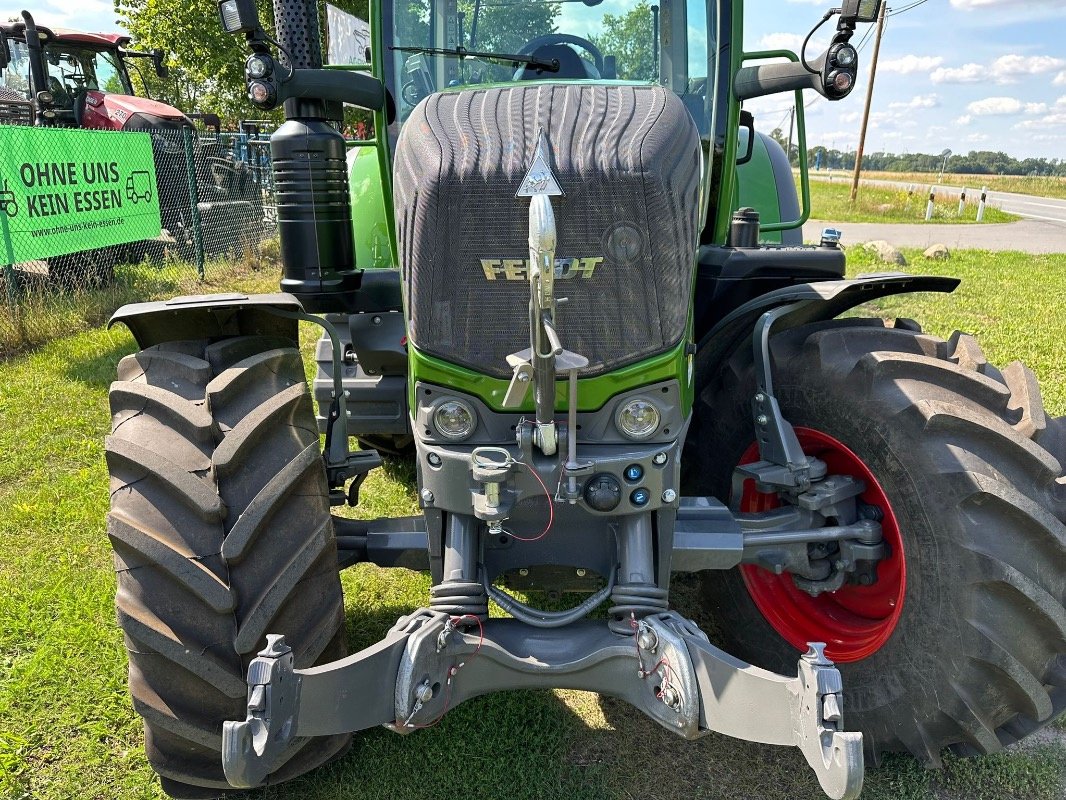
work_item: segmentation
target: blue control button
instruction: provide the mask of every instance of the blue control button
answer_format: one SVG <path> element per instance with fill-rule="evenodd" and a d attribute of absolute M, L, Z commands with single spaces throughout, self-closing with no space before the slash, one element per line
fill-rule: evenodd
<path fill-rule="evenodd" d="M 644 477 L 644 470 L 642 466 L 638 464 L 633 464 L 626 467 L 623 474 L 626 481 L 633 483 L 639 482 Z"/>
<path fill-rule="evenodd" d="M 648 489 L 641 487 L 633 491 L 630 496 L 630 500 L 634 506 L 644 506 L 650 501 L 650 493 Z"/>

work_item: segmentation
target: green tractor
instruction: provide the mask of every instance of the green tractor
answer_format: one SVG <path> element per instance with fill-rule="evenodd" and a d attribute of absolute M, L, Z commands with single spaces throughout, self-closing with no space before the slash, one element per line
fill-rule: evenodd
<path fill-rule="evenodd" d="M 857 797 L 866 764 L 899 750 L 935 766 L 946 748 L 966 756 L 993 752 L 1043 727 L 1066 707 L 1066 421 L 1046 416 L 1034 375 L 1019 363 L 997 370 L 968 334 L 936 339 L 913 324 L 845 314 L 870 300 L 907 292 L 952 292 L 957 280 L 890 273 L 847 280 L 838 233 L 804 247 L 797 232 L 807 215 L 806 164 L 798 198 L 784 152 L 755 130 L 743 100 L 810 89 L 839 100 L 852 90 L 859 65 L 852 34 L 879 14 L 880 1 L 844 0 L 831 46 L 821 56 L 743 52 L 741 0 L 667 0 L 602 4 L 597 0 L 383 0 L 371 4 L 369 63 L 343 69 L 323 68 L 315 2 L 274 0 L 275 40 L 260 27 L 253 0 L 220 0 L 223 28 L 248 40 L 247 95 L 262 110 L 284 104 L 286 120 L 271 140 L 284 271 L 280 294 L 203 296 L 127 306 L 116 313 L 143 349 L 121 361 L 111 395 L 109 531 L 118 569 L 117 613 L 129 650 L 132 702 L 145 721 L 147 756 L 173 797 L 203 797 L 287 780 L 344 753 L 354 732 L 382 725 L 404 734 L 432 724 L 465 699 L 501 690 L 567 687 L 618 697 L 688 740 L 711 732 L 800 749 L 830 798 Z M 430 571 L 432 592 L 377 644 L 348 655 L 339 570 L 361 561 Z M 421 516 L 359 521 L 330 514 L 333 506 L 352 504 L 383 449 L 415 459 Z M 699 573 L 717 644 L 670 605 L 672 574 Z M 336 127 L 343 101 L 373 111 L 376 139 L 348 150 Z M 300 321 L 321 326 L 316 413 L 297 342 Z M 564 609 L 536 598 L 579 595 Z"/>

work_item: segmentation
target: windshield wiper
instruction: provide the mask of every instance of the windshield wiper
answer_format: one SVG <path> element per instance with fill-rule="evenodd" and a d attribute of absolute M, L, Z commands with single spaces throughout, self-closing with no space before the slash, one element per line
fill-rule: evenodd
<path fill-rule="evenodd" d="M 426 55 L 438 55 L 455 56 L 461 58 L 475 58 L 503 63 L 509 63 L 514 66 L 525 65 L 553 72 L 559 71 L 560 67 L 558 59 L 547 60 L 527 55 L 485 52 L 469 50 L 463 47 L 449 48 L 416 47 L 404 46 L 390 46 L 388 50 L 416 53 Z"/>

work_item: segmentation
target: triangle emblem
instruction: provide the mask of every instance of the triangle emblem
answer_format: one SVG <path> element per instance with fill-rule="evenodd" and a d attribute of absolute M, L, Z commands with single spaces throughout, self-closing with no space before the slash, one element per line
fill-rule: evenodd
<path fill-rule="evenodd" d="M 516 195 L 518 197 L 531 197 L 535 195 L 563 196 L 564 194 L 550 166 L 548 142 L 543 131 L 541 129 L 532 162 Z"/>

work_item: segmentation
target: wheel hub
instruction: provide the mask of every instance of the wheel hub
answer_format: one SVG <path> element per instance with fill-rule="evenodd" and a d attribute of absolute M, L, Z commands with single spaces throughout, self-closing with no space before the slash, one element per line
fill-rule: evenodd
<path fill-rule="evenodd" d="M 906 567 L 899 525 L 887 496 L 871 470 L 852 450 L 835 438 L 814 429 L 796 427 L 796 433 L 805 454 L 825 461 L 830 474 L 849 475 L 863 481 L 867 487 L 860 498 L 861 502 L 878 509 L 883 516 L 880 524 L 889 555 L 877 565 L 877 582 L 867 586 L 848 584 L 837 590 L 814 596 L 800 589 L 789 574 L 778 575 L 752 565 L 741 566 L 743 581 L 756 606 L 773 628 L 797 650 L 805 650 L 809 641 L 826 642 L 826 653 L 833 661 L 846 663 L 863 660 L 878 651 L 892 635 L 901 616 L 906 588 Z M 781 506 L 779 495 L 759 492 L 753 480 L 746 480 L 738 508 L 743 512 L 762 512 Z M 751 463 L 759 459 L 758 445 L 753 443 L 742 457 L 741 464 Z"/>

